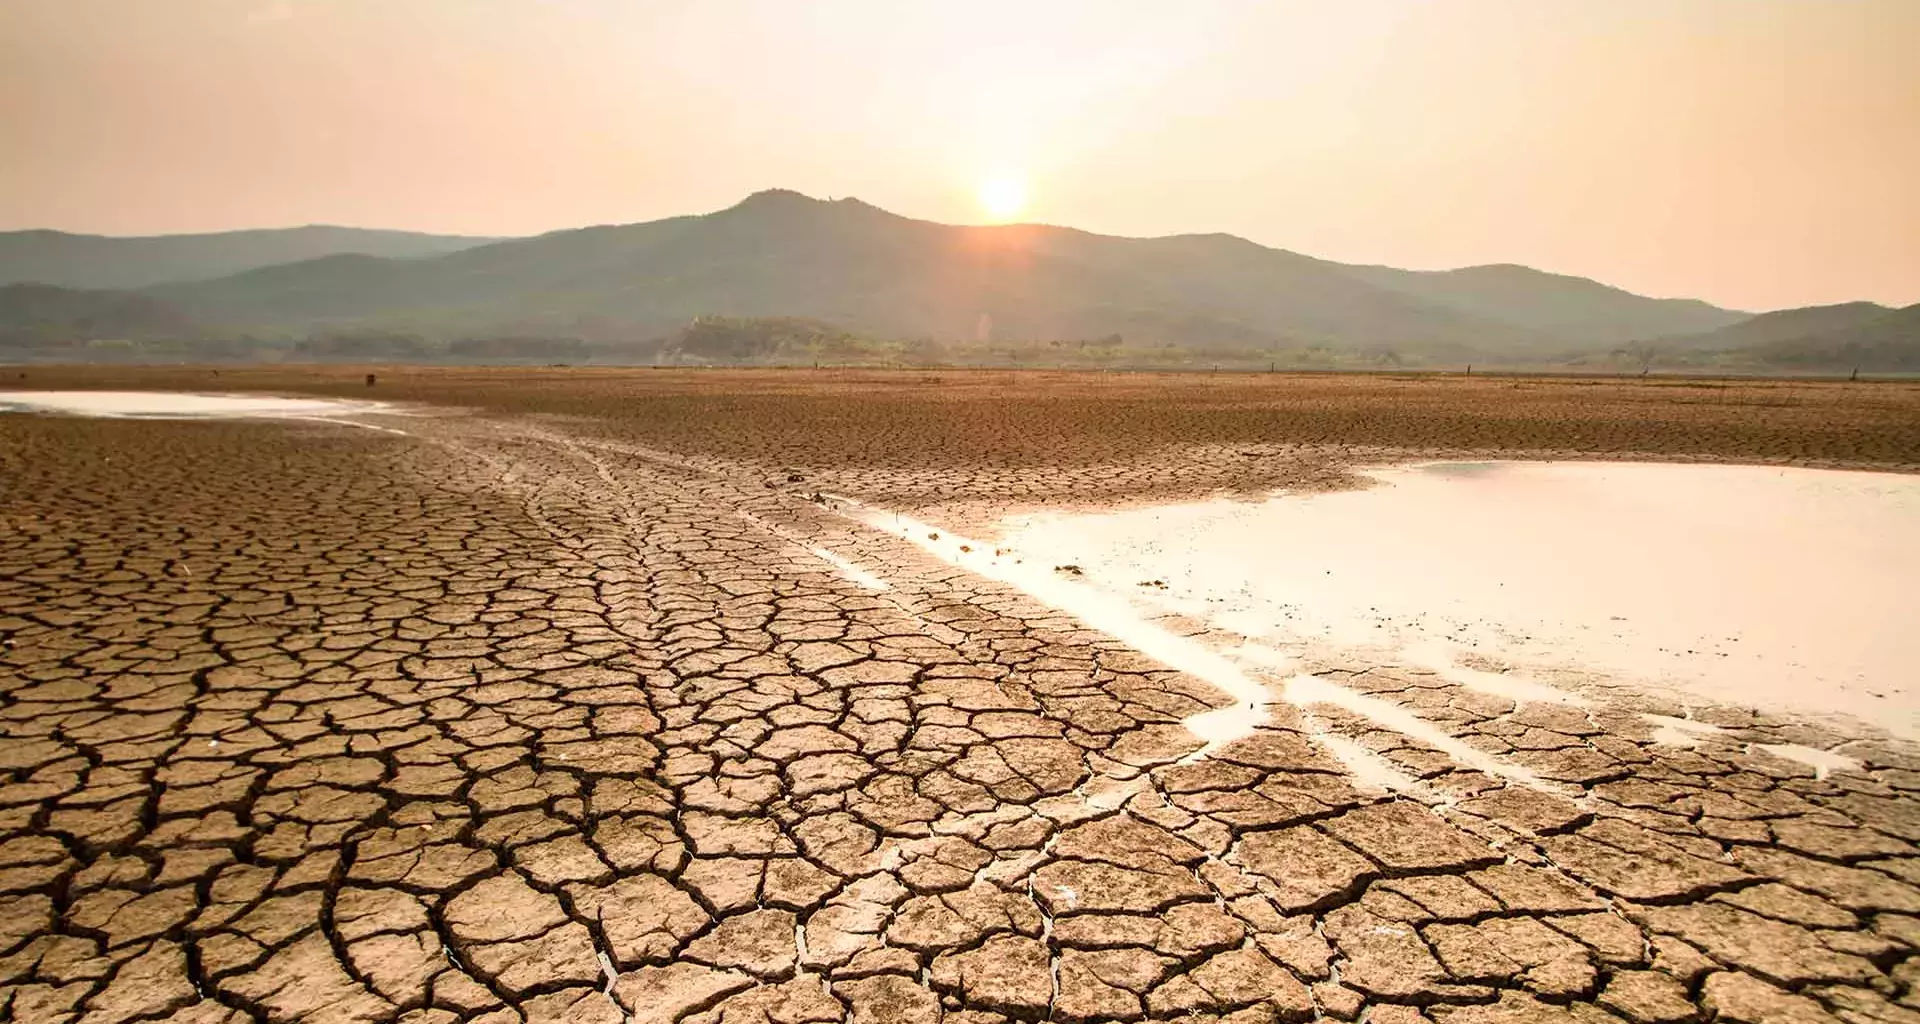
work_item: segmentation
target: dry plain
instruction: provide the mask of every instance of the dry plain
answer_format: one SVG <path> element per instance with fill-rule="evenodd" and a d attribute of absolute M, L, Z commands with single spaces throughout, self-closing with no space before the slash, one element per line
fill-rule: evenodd
<path fill-rule="evenodd" d="M 159 421 L 0 415 L 0 1019 L 27 1021 L 613 1021 L 754 1024 L 1058 1021 L 1920 1021 L 1920 751 L 1872 731 L 1631 693 L 1577 705 L 1489 693 L 1411 666 L 1331 659 L 1310 669 L 1338 700 L 1269 704 L 1257 729 L 1211 744 L 1186 723 L 1231 701 L 1216 686 L 1058 608 L 850 517 L 841 496 L 979 538 L 1008 513 L 1351 485 L 1357 467 L 1440 457 L 1717 461 L 1920 472 L 1920 384 L 1892 383 L 918 372 L 453 369 L 365 368 L 29 368 L 1 372 L 3 388 L 131 388 L 325 395 L 396 404 L 348 422 Z M 1417 787 L 1355 774 L 1358 756 Z"/>

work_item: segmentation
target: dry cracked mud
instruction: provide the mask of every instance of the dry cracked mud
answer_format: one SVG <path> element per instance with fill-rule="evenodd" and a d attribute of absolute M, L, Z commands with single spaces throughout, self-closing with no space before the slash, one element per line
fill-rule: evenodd
<path fill-rule="evenodd" d="M 1580 707 L 1491 696 L 1403 666 L 1329 662 L 1313 670 L 1327 685 L 1420 719 L 1452 738 L 1441 747 L 1344 706 L 1278 704 L 1252 734 L 1209 748 L 1183 723 L 1227 698 L 1052 607 L 857 523 L 814 495 L 830 488 L 957 524 L 1073 486 L 1024 462 L 850 460 L 836 475 L 618 423 L 494 412 L 371 419 L 404 435 L 312 423 L 99 421 L 11 415 L 0 426 L 0 1018 L 30 1022 L 451 1021 L 673 1024 L 999 1024 L 1004 1021 L 1734 1022 L 1920 1022 L 1920 755 L 1894 741 L 1734 709 L 1620 700 Z M 1354 457 L 1288 439 L 1261 481 L 1324 486 Z M 1141 493 L 1218 483 L 1187 455 L 1128 463 Z M 1340 753 L 1363 749 L 1419 786 L 1386 791 L 1354 777 Z M 1649 711 L 1720 726 L 1688 746 L 1665 743 Z M 1778 755 L 1796 747 L 1841 750 L 1853 763 L 1829 772 Z M 1877 465 L 1915 462 L 1911 423 Z M 1883 445 L 1834 432 L 1806 443 Z M 1024 475 L 1031 492 L 991 490 Z"/>

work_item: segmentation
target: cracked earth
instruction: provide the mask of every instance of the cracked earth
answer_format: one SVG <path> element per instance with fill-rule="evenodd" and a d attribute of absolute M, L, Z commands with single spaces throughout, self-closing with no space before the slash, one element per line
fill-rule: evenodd
<path fill-rule="evenodd" d="M 822 474 L 578 430 L 552 418 L 445 415 L 368 418 L 401 434 L 314 423 L 98 421 L 13 415 L 0 428 L 0 1018 L 29 1022 L 187 1021 L 628 1022 L 639 1024 L 997 1024 L 1004 1021 L 1737 1022 L 1920 1022 L 1920 755 L 1883 735 L 1620 693 L 1578 704 L 1498 696 L 1405 666 L 1330 659 L 1309 667 L 1321 693 L 1269 704 L 1257 725 L 1210 744 L 1188 722 L 1232 698 L 1061 609 L 864 524 L 822 491 L 896 503 L 911 489 L 919 517 L 960 530 L 1077 484 L 1070 473 L 989 503 L 977 476 L 891 469 Z M 1257 462 L 1272 481 L 1324 487 L 1342 466 L 1322 450 L 1278 446 Z M 1185 451 L 1165 472 L 1208 465 Z M 1358 756 L 1398 783 L 1354 772 Z"/>

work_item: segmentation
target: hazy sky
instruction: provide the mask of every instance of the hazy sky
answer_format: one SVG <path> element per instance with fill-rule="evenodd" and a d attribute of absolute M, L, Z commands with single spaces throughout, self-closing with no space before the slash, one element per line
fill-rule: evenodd
<path fill-rule="evenodd" d="M 1920 298 L 1920 0 L 1188 0 L 952 0 L 764 0 L 0 0 L 0 226 L 134 234 L 322 223 L 509 235 L 710 210 L 768 186 L 863 199 L 906 215 L 959 223 L 987 218 L 977 196 L 986 179 L 1024 182 L 1029 219 L 1133 236 L 1218 230 L 1330 259 L 1430 268 L 1508 261 L 1588 276 L 1649 294 L 1696 296 L 1749 310 L 1866 298 L 1899 305 Z"/>

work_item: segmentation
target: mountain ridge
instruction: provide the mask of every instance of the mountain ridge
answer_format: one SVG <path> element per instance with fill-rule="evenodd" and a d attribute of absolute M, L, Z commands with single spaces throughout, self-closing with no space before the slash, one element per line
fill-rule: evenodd
<path fill-rule="evenodd" d="M 1895 309 L 1867 301 L 1775 311 L 1702 335 L 1665 339 L 1666 343 L 1680 350 L 1680 358 L 1699 352 L 1737 353 L 1758 364 L 1805 371 L 1899 373 L 1920 372 L 1920 304 Z"/>
<path fill-rule="evenodd" d="M 1660 340 L 1690 348 L 1703 349 L 1737 348 L 1788 341 L 1863 326 L 1897 310 L 1874 302 L 1859 301 L 1769 311 L 1715 330 L 1694 334 L 1669 336 Z"/>
<path fill-rule="evenodd" d="M 436 333 L 486 331 L 658 334 L 703 315 L 800 317 L 878 336 L 966 341 L 1123 336 L 1153 343 L 1404 348 L 1426 350 L 1522 349 L 1536 353 L 1621 341 L 1646 332 L 1681 333 L 1723 326 L 1745 315 L 1686 300 L 1650 299 L 1581 279 L 1515 267 L 1497 291 L 1523 293 L 1546 284 L 1581 292 L 1583 305 L 1563 318 L 1502 315 L 1500 296 L 1474 295 L 1473 274 L 1357 268 L 1219 233 L 1130 238 L 1043 224 L 949 225 L 901 216 L 856 199 L 817 200 L 789 190 L 764 190 L 713 213 L 566 230 L 502 241 L 409 263 L 317 260 L 149 290 L 211 322 L 302 329 L 345 324 Z"/>
<path fill-rule="evenodd" d="M 1428 272 L 1338 263 L 1219 232 L 1132 238 L 1045 224 L 950 225 L 902 216 L 852 197 L 823 201 L 787 189 L 768 189 L 717 211 L 620 225 L 596 225 L 498 241 L 426 236 L 451 251 L 401 256 L 334 251 L 203 279 L 157 283 L 137 290 L 213 335 L 291 338 L 331 332 L 400 333 L 428 338 L 571 337 L 595 343 L 633 343 L 666 336 L 701 318 L 791 318 L 860 336 L 970 345 L 1123 339 L 1128 346 L 1221 347 L 1267 351 L 1346 351 L 1431 360 L 1496 355 L 1537 361 L 1649 339 L 1694 337 L 1747 321 L 1751 315 L 1694 300 L 1646 297 L 1588 279 L 1504 263 Z M 60 330 L 42 323 L 36 337 Z"/>
<path fill-rule="evenodd" d="M 143 236 L 114 236 L 39 229 L 0 232 L 0 284 L 34 283 L 79 289 L 138 289 L 171 282 L 222 277 L 257 267 L 352 251 L 392 257 L 432 256 L 499 240 L 492 238 L 314 224 L 291 227 Z"/>

